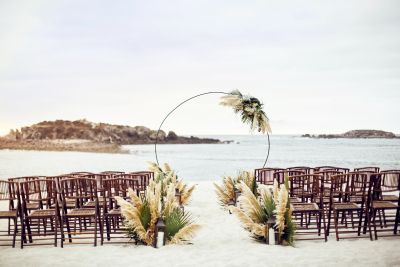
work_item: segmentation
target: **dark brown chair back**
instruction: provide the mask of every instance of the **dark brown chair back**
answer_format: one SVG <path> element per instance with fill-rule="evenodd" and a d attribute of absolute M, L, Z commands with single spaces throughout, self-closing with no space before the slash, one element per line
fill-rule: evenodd
<path fill-rule="evenodd" d="M 369 173 L 367 172 L 374 173 L 379 173 L 380 169 L 379 167 L 362 167 L 358 168 L 354 168 L 354 172 L 362 172 Z"/>
<path fill-rule="evenodd" d="M 274 181 L 275 178 L 274 175 L 277 171 L 284 171 L 284 169 L 280 168 L 262 168 L 258 169 L 255 169 L 255 173 L 256 181 L 262 184 L 268 185 L 272 185 Z"/>
<path fill-rule="evenodd" d="M 68 178 L 64 179 L 61 179 L 60 184 L 61 199 L 64 209 L 66 209 L 66 204 L 67 200 L 76 200 L 76 208 L 82 208 L 86 202 L 91 201 L 96 201 L 96 207 L 98 203 L 97 186 L 97 180 L 90 178 Z"/>

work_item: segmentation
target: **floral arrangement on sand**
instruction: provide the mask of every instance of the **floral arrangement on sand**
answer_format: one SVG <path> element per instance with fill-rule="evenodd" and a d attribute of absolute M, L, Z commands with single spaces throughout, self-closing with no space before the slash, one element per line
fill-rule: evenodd
<path fill-rule="evenodd" d="M 248 171 L 241 171 L 236 177 L 228 176 L 224 176 L 222 179 L 222 184 L 220 185 L 214 183 L 215 190 L 219 203 L 223 206 L 227 206 L 231 203 L 236 201 L 236 196 L 235 190 L 239 190 L 241 193 L 241 187 L 236 186 L 243 181 L 255 194 L 257 191 L 257 185 L 255 177 L 253 173 Z"/>
<path fill-rule="evenodd" d="M 124 223 L 127 229 L 127 234 L 137 243 L 153 246 L 156 238 L 156 224 L 161 218 L 165 225 L 165 238 L 166 244 L 176 244 L 187 243 L 199 229 L 200 225 L 194 223 L 191 215 L 188 211 L 183 211 L 181 203 L 177 200 L 176 193 L 176 189 L 181 190 L 183 199 L 187 203 L 195 187 L 188 187 L 177 181 L 177 177 L 167 163 L 164 170 L 158 166 L 158 172 L 155 173 L 155 179 L 151 180 L 144 195 L 139 195 L 133 190 L 129 188 L 129 196 L 130 202 L 120 197 L 115 198 L 118 204 L 121 208 L 121 212 L 124 219 Z M 151 167 L 152 171 L 156 167 L 152 163 Z"/>
<path fill-rule="evenodd" d="M 161 188 L 163 196 L 166 196 L 167 191 L 166 189 L 172 184 L 174 187 L 176 192 L 180 193 L 181 205 L 185 205 L 189 204 L 192 194 L 195 188 L 195 185 L 189 186 L 182 180 L 179 180 L 174 170 L 166 163 L 164 163 L 164 168 L 161 167 L 154 162 L 149 162 L 149 170 L 154 172 L 154 179 L 156 182 L 156 184 L 160 183 L 162 184 Z"/>
<path fill-rule="evenodd" d="M 242 192 L 238 199 L 239 206 L 231 208 L 234 214 L 238 217 L 241 222 L 243 227 L 250 232 L 255 239 L 262 241 L 268 240 L 269 230 L 267 226 L 268 219 L 273 219 L 276 224 L 272 226 L 278 234 L 278 244 L 289 245 L 294 245 L 295 225 L 292 220 L 292 211 L 290 207 L 290 202 L 287 187 L 287 182 L 279 188 L 277 183 L 275 180 L 273 188 L 263 185 L 258 188 L 258 196 L 252 192 L 252 191 L 244 182 L 240 182 L 237 186 Z"/>
<path fill-rule="evenodd" d="M 250 124 L 250 130 L 252 131 L 256 130 L 264 134 L 267 133 L 271 133 L 271 129 L 269 124 L 269 120 L 266 114 L 263 110 L 263 105 L 260 100 L 252 96 L 247 95 L 243 95 L 239 90 L 235 90 L 226 95 L 221 97 L 220 105 L 232 107 L 235 113 L 240 113 L 243 124 L 244 123 Z"/>

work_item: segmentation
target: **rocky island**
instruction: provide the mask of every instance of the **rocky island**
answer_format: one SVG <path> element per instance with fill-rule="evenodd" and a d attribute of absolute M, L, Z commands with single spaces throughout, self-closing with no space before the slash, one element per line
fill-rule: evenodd
<path fill-rule="evenodd" d="M 0 137 L 0 149 L 46 150 L 55 151 L 73 151 L 94 152 L 121 153 L 128 152 L 123 150 L 122 145 L 141 144 L 152 144 L 156 141 L 157 131 L 143 126 L 130 126 L 116 125 L 104 123 L 95 123 L 84 120 L 69 121 L 67 120 L 57 120 L 55 121 L 44 121 L 28 127 L 22 127 L 21 129 L 11 130 L 6 136 Z M 179 136 L 171 130 L 167 135 L 164 131 L 160 131 L 158 138 L 158 144 L 208 144 L 223 143 L 217 139 Z"/>
<path fill-rule="evenodd" d="M 315 138 L 323 138 L 327 139 L 334 138 L 382 138 L 389 139 L 400 138 L 391 132 L 388 132 L 380 130 L 352 130 L 341 134 L 326 134 L 314 135 L 306 134 L 302 135 L 302 137 Z"/>

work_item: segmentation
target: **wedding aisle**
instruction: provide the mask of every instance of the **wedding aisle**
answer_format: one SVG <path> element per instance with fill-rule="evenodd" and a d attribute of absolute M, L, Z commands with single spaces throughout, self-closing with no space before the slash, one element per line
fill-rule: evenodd
<path fill-rule="evenodd" d="M 62 249 L 49 246 L 45 247 L 28 247 L 23 249 L 0 247 L 0 266 L 125 266 L 334 266 L 338 265 L 367 266 L 400 266 L 399 251 L 400 242 L 399 238 L 383 239 L 372 242 L 366 239 L 358 240 L 345 240 L 337 242 L 331 237 L 327 243 L 319 241 L 307 241 L 297 242 L 294 247 L 270 246 L 253 241 L 241 227 L 237 219 L 220 208 L 216 199 L 212 182 L 200 182 L 187 209 L 191 211 L 194 220 L 202 225 L 201 229 L 193 240 L 191 245 L 171 245 L 157 249 L 143 246 L 127 245 L 107 245 L 95 247 L 88 245 L 69 245 Z M 0 227 L 4 228 L 6 221 L 2 219 Z M 0 208 L 5 209 L 4 202 Z"/>

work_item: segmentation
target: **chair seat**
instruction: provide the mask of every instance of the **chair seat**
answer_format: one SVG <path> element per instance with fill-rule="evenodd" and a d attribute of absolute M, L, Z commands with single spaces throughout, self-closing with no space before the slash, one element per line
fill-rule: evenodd
<path fill-rule="evenodd" d="M 30 210 L 35 209 L 39 209 L 39 203 L 27 203 L 26 206 L 27 209 Z"/>
<path fill-rule="evenodd" d="M 297 203 L 299 204 L 294 203 L 290 205 L 292 206 L 291 207 L 293 212 L 303 212 L 314 211 L 318 211 L 319 209 L 319 208 L 316 203 Z"/>
<path fill-rule="evenodd" d="M 350 201 L 353 202 L 359 203 L 363 202 L 363 197 L 361 196 L 350 196 Z"/>
<path fill-rule="evenodd" d="M 12 210 L 8 211 L 0 211 L 0 218 L 12 218 L 17 217 L 17 210 Z"/>
<path fill-rule="evenodd" d="M 111 210 L 107 213 L 109 217 L 110 216 L 121 216 L 121 210 L 119 209 L 115 209 Z"/>
<path fill-rule="evenodd" d="M 330 203 L 330 198 L 328 197 L 323 197 L 322 201 L 324 204 L 329 203 Z M 317 200 L 316 198 L 316 202 L 319 203 L 320 201 L 319 197 Z"/>
<path fill-rule="evenodd" d="M 334 210 L 358 210 L 361 208 L 355 203 L 336 203 L 332 205 Z"/>
<path fill-rule="evenodd" d="M 290 198 L 290 203 L 301 203 L 301 199 L 300 199 L 296 197 L 290 197 L 289 200 Z"/>
<path fill-rule="evenodd" d="M 398 196 L 394 195 L 383 195 L 382 198 L 383 200 L 388 201 L 398 201 L 399 197 L 398 199 Z"/>
<path fill-rule="evenodd" d="M 96 213 L 95 209 L 88 209 L 84 208 L 86 209 L 73 209 L 65 216 L 72 217 L 89 217 L 93 216 L 94 217 Z"/>
<path fill-rule="evenodd" d="M 95 201 L 90 201 L 84 204 L 85 209 L 86 208 L 94 208 L 95 206 Z M 105 203 L 104 202 L 103 200 L 99 200 L 98 202 L 99 206 L 101 206 Z"/>
<path fill-rule="evenodd" d="M 399 207 L 399 206 L 392 202 L 388 201 L 373 201 L 372 206 L 373 208 L 378 209 L 383 209 L 381 208 L 386 209 L 391 208 L 395 209 Z"/>
<path fill-rule="evenodd" d="M 67 209 L 72 209 L 76 207 L 76 201 L 74 200 L 68 200 L 67 199 L 66 204 Z M 55 203 L 54 203 L 50 205 L 50 208 L 55 208 Z"/>
<path fill-rule="evenodd" d="M 30 218 L 38 218 L 51 217 L 55 216 L 55 210 L 51 209 L 47 209 L 49 210 L 36 210 L 32 212 L 32 213 L 27 216 Z"/>

